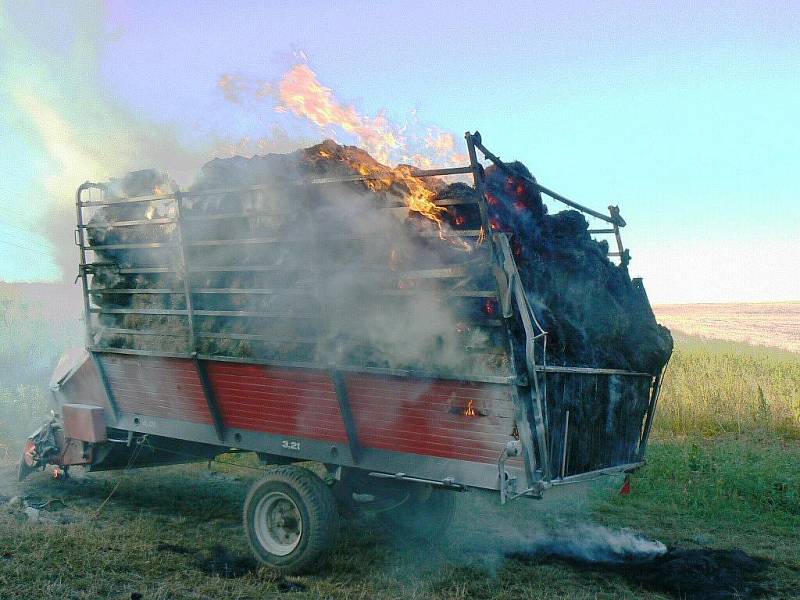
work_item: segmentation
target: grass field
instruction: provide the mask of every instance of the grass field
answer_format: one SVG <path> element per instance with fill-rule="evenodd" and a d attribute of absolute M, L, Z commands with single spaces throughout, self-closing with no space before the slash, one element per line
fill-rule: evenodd
<path fill-rule="evenodd" d="M 676 350 L 666 378 L 647 466 L 633 475 L 631 496 L 618 496 L 619 480 L 556 491 L 543 501 L 519 501 L 501 510 L 495 497 L 472 492 L 458 496 L 460 518 L 445 540 L 422 544 L 399 538 L 373 518 L 346 522 L 331 561 L 316 575 L 282 579 L 266 568 L 256 568 L 233 580 L 208 573 L 208 562 L 223 546 L 228 559 L 248 556 L 240 518 L 241 503 L 250 482 L 260 474 L 248 457 L 224 457 L 225 463 L 88 475 L 63 484 L 41 473 L 18 485 L 11 476 L 20 441 L 46 407 L 46 394 L 42 385 L 13 378 L 8 370 L 0 381 L 0 443 L 7 447 L 8 460 L 0 447 L 0 496 L 23 495 L 31 505 L 42 506 L 46 522 L 32 523 L 18 510 L 0 507 L 0 600 L 23 598 L 70 599 L 128 599 L 136 591 L 145 599 L 252 599 L 284 596 L 299 598 L 669 598 L 609 571 L 578 569 L 563 563 L 524 561 L 506 556 L 536 538 L 580 535 L 588 523 L 616 528 L 628 528 L 676 547 L 740 548 L 772 561 L 767 574 L 773 598 L 800 598 L 800 355 L 780 350 L 677 336 Z M 35 349 L 36 340 L 22 340 Z"/>
<path fill-rule="evenodd" d="M 800 354 L 762 347 L 754 347 L 738 343 L 698 339 L 675 334 L 676 342 L 675 351 L 668 367 L 655 426 L 659 435 L 666 436 L 745 434 L 757 438 L 800 439 Z"/>
<path fill-rule="evenodd" d="M 541 502 L 525 501 L 501 510 L 495 500 L 473 492 L 459 496 L 460 518 L 446 539 L 428 545 L 397 538 L 374 519 L 345 522 L 340 541 L 330 561 L 318 574 L 284 579 L 261 567 L 235 580 L 207 574 L 198 564 L 223 546 L 230 557 L 246 556 L 247 550 L 240 524 L 240 504 L 256 471 L 224 465 L 162 468 L 114 475 L 95 474 L 63 485 L 42 473 L 20 487 L 6 482 L 3 494 L 23 493 L 31 503 L 49 503 L 45 514 L 64 523 L 29 523 L 17 512 L 0 509 L 0 598 L 130 598 L 134 591 L 149 599 L 270 598 L 296 584 L 295 598 L 665 598 L 612 573 L 579 571 L 562 564 L 525 564 L 504 555 L 549 532 L 564 531 L 565 536 L 588 521 L 616 528 L 630 528 L 675 547 L 739 547 L 774 561 L 767 575 L 775 597 L 789 597 L 800 588 L 800 508 L 797 446 L 773 442 L 736 439 L 693 440 L 661 440 L 652 445 L 649 465 L 633 477 L 633 495 L 621 498 L 609 485 L 562 491 Z M 187 549 L 185 554 L 164 549 L 166 544 Z"/>

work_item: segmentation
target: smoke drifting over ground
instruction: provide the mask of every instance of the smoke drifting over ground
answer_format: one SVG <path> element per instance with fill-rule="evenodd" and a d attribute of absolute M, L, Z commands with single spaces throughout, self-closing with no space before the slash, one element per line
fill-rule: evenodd
<path fill-rule="evenodd" d="M 587 520 L 600 492 L 609 494 L 613 486 L 567 486 L 552 490 L 552 494 L 536 504 L 516 502 L 499 509 L 487 494 L 461 494 L 458 503 L 459 514 L 469 514 L 470 518 L 456 520 L 450 535 L 454 542 L 450 548 L 450 559 L 485 569 L 499 580 L 502 570 L 514 568 L 509 561 L 534 568 L 547 565 L 567 566 L 581 572 L 623 577 L 632 585 L 687 600 L 720 600 L 764 597 L 772 590 L 766 577 L 772 564 L 769 560 L 749 555 L 739 549 L 695 548 L 671 547 L 631 530 L 606 527 Z"/>
<path fill-rule="evenodd" d="M 667 547 L 661 542 L 649 539 L 639 534 L 626 530 L 615 530 L 597 525 L 581 524 L 567 527 L 557 533 L 535 533 L 516 549 L 506 552 L 512 556 L 530 556 L 557 557 L 590 563 L 617 564 L 652 560 L 667 553 Z"/>
<path fill-rule="evenodd" d="M 419 572 L 457 565 L 467 573 L 470 580 L 482 579 L 492 583 L 484 587 L 474 587 L 488 596 L 487 589 L 504 591 L 515 582 L 531 581 L 541 594 L 548 590 L 546 581 L 564 576 L 563 567 L 582 573 L 597 575 L 596 584 L 609 593 L 620 589 L 614 579 L 625 579 L 635 595 L 639 588 L 686 600 L 726 600 L 767 597 L 772 589 L 768 577 L 772 564 L 769 560 L 749 555 L 738 549 L 668 547 L 661 542 L 631 530 L 607 527 L 593 522 L 587 516 L 596 505 L 599 492 L 610 493 L 613 486 L 593 485 L 556 488 L 540 502 L 517 501 L 500 508 L 493 496 L 473 492 L 458 495 L 457 515 L 445 541 L 436 544 L 420 558 L 408 558 L 408 564 L 393 565 L 412 579 Z M 414 543 L 398 533 L 387 532 L 397 536 L 397 546 L 403 550 Z M 555 574 L 539 572 L 551 565 L 562 568 Z M 555 594 L 564 594 L 564 587 L 551 590 Z"/>

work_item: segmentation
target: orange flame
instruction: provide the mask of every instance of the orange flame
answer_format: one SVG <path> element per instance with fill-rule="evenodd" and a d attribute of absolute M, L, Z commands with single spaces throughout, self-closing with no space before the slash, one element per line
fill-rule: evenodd
<path fill-rule="evenodd" d="M 462 164 L 470 162 L 467 154 L 455 152 L 455 138 L 451 133 L 431 130 L 429 130 L 425 139 L 425 146 L 434 153 L 439 160 L 455 164 Z"/>
<path fill-rule="evenodd" d="M 478 414 L 474 407 L 474 403 L 473 400 L 469 400 L 467 406 L 464 411 L 463 414 L 466 416 L 472 416 L 470 417 L 478 416 Z"/>
<path fill-rule="evenodd" d="M 455 152 L 456 141 L 451 133 L 429 128 L 424 136 L 415 134 L 414 125 L 393 123 L 383 114 L 373 117 L 362 114 L 353 106 L 342 103 L 335 95 L 332 89 L 322 84 L 313 70 L 304 62 L 293 66 L 276 86 L 267 85 L 270 94 L 276 93 L 279 103 L 275 110 L 281 113 L 290 113 L 309 120 L 325 131 L 329 135 L 334 136 L 333 128 L 337 128 L 357 138 L 357 143 L 381 163 L 398 162 L 410 163 L 421 168 L 464 164 L 469 162 L 468 155 Z M 246 87 L 234 76 L 224 76 L 220 79 L 219 86 L 226 98 L 233 102 L 239 102 L 240 91 Z M 263 83 L 258 89 L 266 87 Z"/>
<path fill-rule="evenodd" d="M 366 179 L 365 183 L 372 191 L 393 193 L 402 197 L 410 211 L 420 214 L 437 224 L 440 237 L 468 251 L 472 247 L 459 237 L 446 235 L 442 215 L 447 210 L 435 204 L 436 186 L 434 182 L 413 176 L 414 168 L 427 168 L 468 163 L 468 156 L 455 152 L 456 140 L 452 134 L 433 128 L 428 129 L 424 137 L 414 133 L 413 126 L 392 124 L 383 113 L 373 117 L 362 114 L 353 106 L 340 102 L 332 89 L 322 84 L 315 73 L 309 66 L 303 53 L 298 53 L 302 62 L 292 67 L 276 85 L 260 82 L 249 82 L 236 75 L 222 75 L 217 83 L 227 101 L 242 105 L 245 95 L 255 95 L 256 101 L 271 95 L 277 98 L 276 112 L 287 113 L 308 120 L 334 138 L 339 131 L 355 138 L 356 143 L 376 160 L 367 160 L 348 151 L 331 153 L 328 146 L 318 149 L 319 157 L 341 159 Z M 401 164 L 393 168 L 384 165 L 399 162 L 415 165 Z"/>
<path fill-rule="evenodd" d="M 401 147 L 402 143 L 398 133 L 394 131 L 386 118 L 382 115 L 372 118 L 359 114 L 353 106 L 345 106 L 336 99 L 332 90 L 319 82 L 315 73 L 307 64 L 300 64 L 293 67 L 284 77 L 277 88 L 281 104 L 274 109 L 279 112 L 290 112 L 296 115 L 310 120 L 321 128 L 337 126 L 346 132 L 357 136 L 368 152 L 381 162 L 388 162 L 391 152 Z"/>
<path fill-rule="evenodd" d="M 341 102 L 330 87 L 323 85 L 308 64 L 308 57 L 302 52 L 297 52 L 296 57 L 300 62 L 289 69 L 279 81 L 250 80 L 240 75 L 227 73 L 220 75 L 216 85 L 225 99 L 243 110 L 251 110 L 261 102 L 271 98 L 277 101 L 274 110 L 279 113 L 287 113 L 310 121 L 323 130 L 326 135 L 335 138 L 338 130 L 356 138 L 355 142 L 382 163 L 409 163 L 421 168 L 464 165 L 469 161 L 466 154 L 456 152 L 457 141 L 452 134 L 434 127 L 423 129 L 420 125 L 415 111 L 402 123 L 391 122 L 383 112 L 374 117 L 362 114 L 353 106 Z M 228 154 L 244 153 L 249 148 L 252 140 L 245 138 L 240 143 L 231 145 Z M 256 141 L 259 146 L 267 137 Z"/>
<path fill-rule="evenodd" d="M 436 223 L 441 233 L 442 223 L 441 215 L 446 209 L 435 204 L 436 189 L 422 179 L 414 176 L 414 168 L 407 165 L 402 165 L 392 168 L 370 159 L 368 155 L 355 149 L 337 146 L 335 144 L 323 143 L 316 150 L 318 156 L 343 161 L 364 178 L 364 183 L 371 191 L 393 193 L 401 197 L 410 211 L 418 213 Z"/>

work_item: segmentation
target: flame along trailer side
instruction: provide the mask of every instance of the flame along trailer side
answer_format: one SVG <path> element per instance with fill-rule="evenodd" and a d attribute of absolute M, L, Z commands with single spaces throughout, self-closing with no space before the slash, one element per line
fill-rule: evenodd
<path fill-rule="evenodd" d="M 232 449 L 255 452 L 265 463 L 277 465 L 251 488 L 244 505 L 244 525 L 253 552 L 262 561 L 289 574 L 310 569 L 332 544 L 339 511 L 373 510 L 402 528 L 414 521 L 431 535 L 447 524 L 453 509 L 453 492 L 476 488 L 498 492 L 501 502 L 522 497 L 540 497 L 547 488 L 634 469 L 643 462 L 662 377 L 643 373 L 546 365 L 546 334 L 539 325 L 526 297 L 505 234 L 495 233 L 489 241 L 497 287 L 494 293 L 506 323 L 515 323 L 526 339 L 522 347 L 509 342 L 513 366 L 510 376 L 451 375 L 298 363 L 284 363 L 198 354 L 95 347 L 89 281 L 93 265 L 87 261 L 83 209 L 97 202 L 83 200 L 83 192 L 95 184 L 83 184 L 77 194 L 78 234 L 87 327 L 87 350 L 63 358 L 51 382 L 57 416 L 28 439 L 20 464 L 20 476 L 51 463 L 62 470 L 77 464 L 93 471 L 207 460 Z M 572 380 L 591 403 L 598 391 L 610 408 L 603 423 L 574 420 L 547 384 L 556 377 L 560 387 Z M 484 148 L 478 134 L 466 134 L 471 166 L 418 172 L 418 176 L 473 173 L 484 229 L 489 232 L 482 192 L 483 174 L 476 149 L 502 169 L 508 167 Z M 610 223 L 619 247 L 614 255 L 625 261 L 618 228 L 625 224 L 613 208 L 607 216 L 582 207 L 528 180 L 546 194 Z M 595 445 L 592 464 L 575 462 L 569 454 L 577 440 Z M 328 470 L 326 481 L 294 462 L 321 462 Z M 139 197 L 116 202 L 174 199 L 180 228 L 180 194 L 147 198 Z M 187 282 L 185 314 L 191 331 L 193 290 Z M 628 405 L 637 417 L 633 427 L 618 415 Z"/>

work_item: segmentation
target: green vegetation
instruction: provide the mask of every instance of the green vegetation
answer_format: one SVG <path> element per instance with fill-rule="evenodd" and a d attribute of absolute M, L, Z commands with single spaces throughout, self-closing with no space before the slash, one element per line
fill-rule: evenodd
<path fill-rule="evenodd" d="M 656 431 L 663 435 L 693 435 L 708 436 L 731 434 L 799 440 L 800 436 L 800 355 L 783 351 L 729 342 L 718 342 L 677 336 L 675 352 L 668 367 L 655 423 Z"/>

